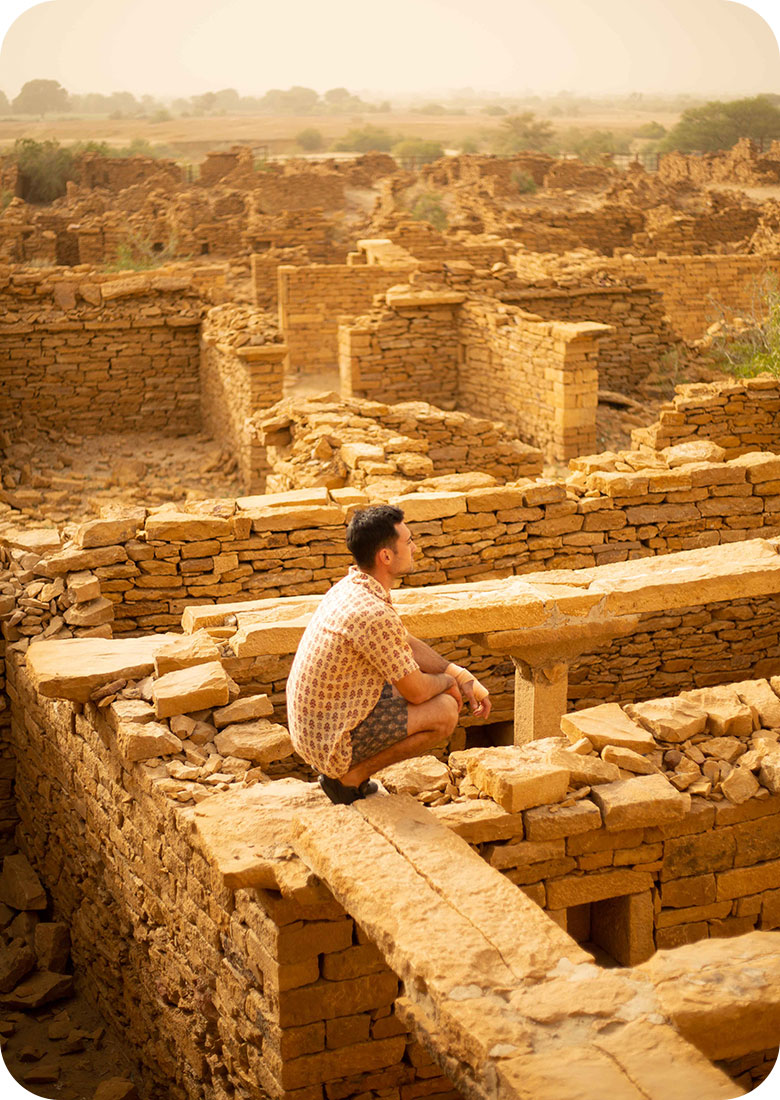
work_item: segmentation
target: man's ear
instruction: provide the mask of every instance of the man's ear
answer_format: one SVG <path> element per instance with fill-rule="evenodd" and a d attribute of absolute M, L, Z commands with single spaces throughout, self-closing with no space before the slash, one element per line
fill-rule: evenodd
<path fill-rule="evenodd" d="M 377 557 L 384 565 L 388 565 L 392 558 L 391 551 L 386 547 L 382 547 L 378 552 Z"/>

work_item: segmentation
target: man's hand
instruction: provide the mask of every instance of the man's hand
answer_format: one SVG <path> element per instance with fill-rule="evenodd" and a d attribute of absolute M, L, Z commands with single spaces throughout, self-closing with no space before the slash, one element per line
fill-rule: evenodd
<path fill-rule="evenodd" d="M 474 685 L 479 682 L 472 678 L 460 685 L 472 712 L 473 715 L 484 720 L 488 718 L 492 708 L 492 704 L 489 695 L 485 695 L 479 703 L 475 696 Z"/>
<path fill-rule="evenodd" d="M 463 699 L 457 683 L 454 678 L 447 676 L 451 681 L 451 683 L 442 694 L 450 694 L 457 702 L 459 711 L 463 708 Z"/>

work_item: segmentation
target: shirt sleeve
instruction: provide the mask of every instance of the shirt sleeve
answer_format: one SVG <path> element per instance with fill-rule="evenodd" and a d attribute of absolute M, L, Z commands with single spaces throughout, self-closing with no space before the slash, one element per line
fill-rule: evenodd
<path fill-rule="evenodd" d="M 415 660 L 407 639 L 407 633 L 400 618 L 389 606 L 385 615 L 371 617 L 364 625 L 364 629 L 353 632 L 351 639 L 355 647 L 365 659 L 375 666 L 387 681 L 393 683 L 412 672 L 417 671 L 419 666 Z"/>

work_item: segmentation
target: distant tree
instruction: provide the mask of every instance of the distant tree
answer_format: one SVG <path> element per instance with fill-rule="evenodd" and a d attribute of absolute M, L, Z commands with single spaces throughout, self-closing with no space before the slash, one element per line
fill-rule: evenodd
<path fill-rule="evenodd" d="M 436 141 L 429 141 L 417 138 L 409 138 L 401 141 L 392 146 L 392 155 L 399 160 L 403 168 L 413 168 L 436 160 L 445 155 L 441 144 Z"/>
<path fill-rule="evenodd" d="M 612 131 L 593 130 L 585 131 L 575 128 L 571 128 L 560 135 L 558 142 L 559 151 L 567 153 L 574 153 L 587 163 L 592 163 L 602 159 L 605 155 L 624 154 L 629 152 L 629 141 L 624 138 L 618 138 Z"/>
<path fill-rule="evenodd" d="M 40 79 L 35 79 L 24 84 L 19 94 L 13 101 L 13 109 L 15 113 L 39 115 L 59 111 L 67 111 L 69 107 L 69 97 L 67 92 L 56 80 Z"/>
<path fill-rule="evenodd" d="M 217 106 L 217 94 L 214 92 L 209 92 L 194 96 L 191 99 L 194 111 L 201 113 L 208 113 L 214 111 Z"/>
<path fill-rule="evenodd" d="M 508 112 L 503 106 L 496 104 L 490 104 L 482 108 L 482 113 L 487 115 L 496 117 L 501 116 L 506 116 Z"/>
<path fill-rule="evenodd" d="M 656 121 L 652 121 L 639 126 L 634 132 L 634 137 L 657 140 L 665 136 L 667 132 L 665 127 Z"/>
<path fill-rule="evenodd" d="M 780 138 L 780 109 L 764 95 L 733 101 L 711 101 L 702 106 L 688 108 L 661 144 L 660 152 L 712 152 L 730 148 L 740 139 L 746 137 L 757 141 Z"/>
<path fill-rule="evenodd" d="M 240 103 L 240 97 L 238 91 L 232 88 L 227 88 L 215 92 L 216 101 L 215 106 L 217 110 L 222 110 L 228 112 L 234 112 L 238 110 Z"/>
<path fill-rule="evenodd" d="M 287 93 L 288 110 L 293 114 L 307 114 L 312 113 L 319 101 L 318 93 L 312 89 L 300 86 L 293 86 Z"/>
<path fill-rule="evenodd" d="M 109 96 L 110 111 L 121 111 L 123 115 L 132 115 L 140 112 L 140 105 L 133 94 L 125 91 L 123 92 L 114 92 Z"/>
<path fill-rule="evenodd" d="M 549 143 L 553 135 L 553 126 L 548 122 L 537 118 L 533 112 L 522 112 L 522 113 L 504 118 L 501 123 L 501 129 L 496 143 L 497 151 L 510 154 L 525 150 L 541 150 Z"/>
<path fill-rule="evenodd" d="M 332 106 L 338 106 L 347 102 L 353 98 L 352 94 L 345 87 L 338 87 L 327 90 L 324 94 L 323 98 L 325 102 Z"/>
<path fill-rule="evenodd" d="M 324 139 L 322 134 L 317 128 L 309 127 L 299 132 L 296 136 L 296 142 L 304 151 L 311 152 L 315 152 L 323 148 L 324 144 Z"/>

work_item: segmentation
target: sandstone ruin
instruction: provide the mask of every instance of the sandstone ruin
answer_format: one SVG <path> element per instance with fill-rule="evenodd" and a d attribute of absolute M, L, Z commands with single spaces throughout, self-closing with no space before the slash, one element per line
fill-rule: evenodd
<path fill-rule="evenodd" d="M 664 157 L 656 174 L 523 154 L 512 158 L 450 157 L 412 173 L 384 155 L 256 171 L 248 149 L 211 153 L 193 182 L 171 162 L 84 157 L 68 195 L 45 208 L 31 207 L 7 163 L 0 170 L 18 195 L 0 217 L 0 445 L 4 458 L 0 499 L 0 844 L 0 1037 L 12 1044 L 30 1010 L 60 1012 L 48 1022 L 48 1044 L 19 1079 L 62 1096 L 63 1052 L 92 1042 L 61 1007 L 76 989 L 131 1060 L 105 1070 L 104 1100 L 172 1096 L 178 1100 L 441 1100 L 730 1098 L 752 1090 L 773 1069 L 780 1032 L 780 384 L 772 374 L 740 379 L 719 373 L 708 350 L 729 316 L 752 315 L 762 277 L 780 271 L 780 210 L 733 188 L 778 182 L 780 154 L 743 145 L 717 158 Z M 293 750 L 285 724 L 285 683 L 297 642 L 320 596 L 349 566 L 343 529 L 356 508 L 375 501 L 399 502 L 419 544 L 417 567 L 394 600 L 409 628 L 488 685 L 495 705 L 489 727 L 463 721 L 437 753 L 385 770 L 382 793 L 352 807 L 330 806 Z M 409 216 L 409 196 L 435 189 L 448 215 L 444 232 Z M 165 258 L 144 270 L 107 271 L 120 245 Z M 540 189 L 519 195 L 516 172 L 529 173 Z"/>

